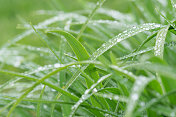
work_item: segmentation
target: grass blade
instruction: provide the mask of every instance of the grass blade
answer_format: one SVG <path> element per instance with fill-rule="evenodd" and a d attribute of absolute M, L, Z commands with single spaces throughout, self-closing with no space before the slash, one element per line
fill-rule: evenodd
<path fill-rule="evenodd" d="M 80 105 L 82 103 L 90 97 L 91 95 L 88 94 L 98 85 L 103 81 L 111 76 L 111 74 L 109 74 L 107 75 L 102 77 L 94 84 L 89 88 L 91 89 L 87 89 L 80 99 L 79 100 L 72 108 L 72 114 L 71 112 L 70 117 L 72 117 Z"/>
<path fill-rule="evenodd" d="M 169 26 L 166 27 L 161 29 L 158 33 L 156 39 L 156 43 L 154 48 L 154 52 L 155 56 L 157 56 L 161 58 L 163 58 L 164 47 L 165 41 L 166 36 L 168 31 Z"/>
<path fill-rule="evenodd" d="M 133 112 L 136 106 L 137 102 L 139 99 L 141 93 L 145 87 L 152 79 L 147 78 L 142 76 L 140 76 L 136 81 L 133 86 L 132 91 L 130 95 L 129 102 L 128 100 L 125 117 L 132 117 L 133 116 Z"/>
<path fill-rule="evenodd" d="M 40 101 L 37 105 L 37 117 L 40 117 L 41 115 L 41 105 Z M 43 96 L 43 95 L 46 85 L 44 85 L 40 95 L 40 98 L 39 99 L 41 100 Z"/>
<path fill-rule="evenodd" d="M 82 34 L 86 28 L 87 25 L 94 15 L 97 9 L 101 7 L 106 0 L 100 0 L 98 1 L 96 6 L 93 10 L 89 15 L 87 19 L 80 30 L 80 32 L 77 37 L 76 39 L 79 40 Z"/>
<path fill-rule="evenodd" d="M 137 26 L 135 26 L 131 28 L 130 29 L 123 32 L 116 36 L 112 39 L 102 45 L 100 48 L 95 51 L 91 57 L 91 60 L 94 60 L 105 52 L 118 43 L 124 40 L 137 34 L 144 31 L 151 30 L 153 29 L 162 27 L 162 25 L 153 23 L 147 23 L 149 24 L 144 24 Z"/>
<path fill-rule="evenodd" d="M 114 100 L 124 102 L 128 102 L 128 99 L 122 96 L 111 94 L 101 93 L 97 93 L 94 95 L 99 96 L 105 98 L 107 98 L 111 100 Z"/>
<path fill-rule="evenodd" d="M 72 35 L 67 32 L 60 30 L 56 30 L 58 31 L 48 31 L 51 32 L 58 33 L 64 36 L 65 36 L 66 39 L 73 50 L 79 61 L 86 60 L 89 58 L 89 55 L 86 50 L 80 42 Z"/>

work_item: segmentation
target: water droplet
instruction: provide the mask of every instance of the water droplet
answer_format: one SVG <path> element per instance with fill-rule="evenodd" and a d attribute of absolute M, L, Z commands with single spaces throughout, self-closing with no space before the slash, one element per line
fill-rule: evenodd
<path fill-rule="evenodd" d="M 57 68 L 61 67 L 61 64 L 57 63 L 53 65 L 55 66 L 53 67 Z"/>
<path fill-rule="evenodd" d="M 174 113 L 176 112 L 172 112 L 170 115 L 171 117 L 175 117 L 176 114 Z"/>
<path fill-rule="evenodd" d="M 131 96 L 133 100 L 137 100 L 139 96 L 137 95 L 139 94 L 132 94 L 132 96 Z"/>
<path fill-rule="evenodd" d="M 96 93 L 97 91 L 97 89 L 95 87 L 93 90 L 93 93 Z"/>

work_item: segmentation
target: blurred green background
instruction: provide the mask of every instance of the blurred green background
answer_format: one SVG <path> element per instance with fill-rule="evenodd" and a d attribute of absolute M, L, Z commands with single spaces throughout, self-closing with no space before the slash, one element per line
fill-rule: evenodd
<path fill-rule="evenodd" d="M 13 39 L 17 34 L 19 34 L 25 30 L 17 29 L 16 28 L 17 24 L 21 24 L 23 20 L 28 22 L 32 21 L 34 24 L 36 20 L 41 21 L 40 17 L 35 17 L 35 16 L 34 12 L 38 10 L 61 10 L 67 12 L 83 9 L 87 5 L 86 2 L 97 2 L 97 0 L 0 0 L 0 47 L 6 42 L 9 40 Z M 127 0 L 108 0 L 104 5 L 104 7 L 110 7 L 110 8 L 118 10 L 122 12 L 129 12 L 129 5 Z M 112 3 L 113 1 L 113 5 Z"/>

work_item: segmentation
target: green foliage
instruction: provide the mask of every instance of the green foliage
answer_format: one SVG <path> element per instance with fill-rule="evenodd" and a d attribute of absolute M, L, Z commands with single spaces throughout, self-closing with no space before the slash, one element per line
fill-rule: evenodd
<path fill-rule="evenodd" d="M 48 2 L 51 9 L 46 11 L 46 9 L 33 12 L 34 20 L 30 18 L 32 25 L 23 20 L 22 24 L 18 24 L 17 28 L 26 30 L 7 43 L 2 45 L 0 49 L 0 116 L 15 117 L 47 117 L 49 116 L 54 117 L 61 116 L 65 117 L 80 116 L 100 116 L 135 117 L 142 116 L 155 117 L 176 116 L 176 75 L 175 71 L 176 67 L 176 42 L 175 38 L 176 34 L 176 18 L 175 20 L 176 2 L 173 0 L 117 0 L 96 0 L 92 1 L 76 0 L 52 0 Z M 117 5 L 119 8 L 113 7 Z"/>

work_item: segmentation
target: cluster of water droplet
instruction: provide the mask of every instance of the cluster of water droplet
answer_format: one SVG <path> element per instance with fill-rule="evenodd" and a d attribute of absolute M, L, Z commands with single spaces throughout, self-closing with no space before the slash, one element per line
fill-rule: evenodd
<path fill-rule="evenodd" d="M 15 67 L 19 67 L 24 59 L 24 57 L 19 55 L 19 52 L 17 50 L 9 49 L 4 48 L 4 50 L 3 48 L 0 52 L 0 62 L 5 63 L 9 65 L 11 65 Z"/>
<path fill-rule="evenodd" d="M 145 49 L 144 50 L 138 51 L 134 53 L 131 53 L 122 57 L 118 58 L 118 60 L 122 60 L 125 59 L 138 55 L 148 52 L 154 49 L 154 47 L 149 47 Z"/>
<path fill-rule="evenodd" d="M 164 46 L 165 42 L 166 34 L 167 36 L 168 27 L 167 27 L 165 28 L 164 28 L 158 32 L 156 39 L 156 43 L 154 48 L 154 52 L 155 56 L 158 56 L 163 57 Z"/>
<path fill-rule="evenodd" d="M 146 23 L 148 24 L 143 24 L 138 26 L 134 26 L 131 28 L 127 30 L 126 30 L 118 35 L 116 36 L 112 39 L 105 43 L 98 49 L 97 48 L 97 52 L 96 50 L 91 57 L 91 60 L 94 60 L 105 52 L 109 49 L 115 45 L 119 42 L 121 42 L 121 41 L 126 39 L 137 34 L 138 33 L 149 30 L 157 28 L 162 27 L 162 25 L 153 23 Z"/>

